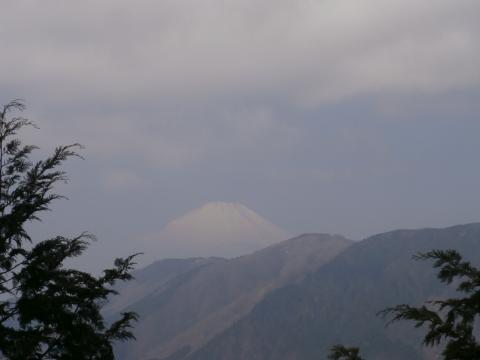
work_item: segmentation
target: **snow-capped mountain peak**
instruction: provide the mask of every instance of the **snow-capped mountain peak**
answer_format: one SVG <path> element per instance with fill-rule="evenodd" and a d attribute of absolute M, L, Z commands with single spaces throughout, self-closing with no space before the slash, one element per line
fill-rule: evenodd
<path fill-rule="evenodd" d="M 290 238 L 289 234 L 240 203 L 218 202 L 210 202 L 198 208 L 193 210 L 169 222 L 156 239 L 161 258 L 168 257 L 214 256 L 233 257 L 243 255 L 255 251 L 272 244 Z"/>

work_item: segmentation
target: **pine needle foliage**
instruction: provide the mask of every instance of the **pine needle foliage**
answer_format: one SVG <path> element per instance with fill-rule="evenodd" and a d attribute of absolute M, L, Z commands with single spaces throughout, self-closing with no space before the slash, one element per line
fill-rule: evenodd
<path fill-rule="evenodd" d="M 364 359 L 360 357 L 359 352 L 359 348 L 353 347 L 348 348 L 342 345 L 335 345 L 330 349 L 330 353 L 328 357 L 328 359 L 333 360 L 362 360 Z"/>
<path fill-rule="evenodd" d="M 134 339 L 131 329 L 138 316 L 132 312 L 123 313 L 113 324 L 107 324 L 100 311 L 109 296 L 116 293 L 112 287 L 116 282 L 130 279 L 136 254 L 123 259 L 116 259 L 113 267 L 103 271 L 103 275 L 97 277 L 85 272 L 65 267 L 65 261 L 81 255 L 94 238 L 90 233 L 84 233 L 72 238 L 58 236 L 38 242 L 34 241 L 26 230 L 26 224 L 40 219 L 41 213 L 50 209 L 51 202 L 64 197 L 54 192 L 54 186 L 59 182 L 67 181 L 66 173 L 60 169 L 63 163 L 71 158 L 78 157 L 79 144 L 58 146 L 50 156 L 43 160 L 32 161 L 31 156 L 36 146 L 22 144 L 16 134 L 25 127 L 35 125 L 18 114 L 26 108 L 22 100 L 13 100 L 0 110 L 0 358 L 14 360 L 62 359 L 67 360 L 81 359 L 102 360 L 114 359 L 112 347 L 113 342 Z"/>
<path fill-rule="evenodd" d="M 423 340 L 425 346 L 435 346 L 445 342 L 445 347 L 443 351 L 443 358 L 447 360 L 480 359 L 480 345 L 475 336 L 474 329 L 475 321 L 480 314 L 480 270 L 472 266 L 470 262 L 464 261 L 461 255 L 454 249 L 447 250 L 434 250 L 414 256 L 415 260 L 433 260 L 435 268 L 439 269 L 437 277 L 444 283 L 449 284 L 455 281 L 457 292 L 463 293 L 465 297 L 442 300 L 429 301 L 420 307 L 415 307 L 405 304 L 386 309 L 380 313 L 383 317 L 391 316 L 390 323 L 401 320 L 413 321 L 416 327 L 427 327 L 427 332 Z"/>
<path fill-rule="evenodd" d="M 435 250 L 425 253 L 420 253 L 414 256 L 413 260 L 432 260 L 434 268 L 438 269 L 437 277 L 442 282 L 448 285 L 455 283 L 457 292 L 462 293 L 464 297 L 441 300 L 428 301 L 420 307 L 402 304 L 384 310 L 378 313 L 385 318 L 390 317 L 388 324 L 398 321 L 405 320 L 414 322 L 416 328 L 426 327 L 427 331 L 423 339 L 423 345 L 430 347 L 443 345 L 442 358 L 446 360 L 465 360 L 480 359 L 480 344 L 475 335 L 475 324 L 480 314 L 480 271 L 469 262 L 464 260 L 459 252 L 453 249 L 446 250 Z M 329 358 L 337 360 L 358 360 L 358 348 L 347 348 L 341 345 L 336 345 L 330 349 Z"/>

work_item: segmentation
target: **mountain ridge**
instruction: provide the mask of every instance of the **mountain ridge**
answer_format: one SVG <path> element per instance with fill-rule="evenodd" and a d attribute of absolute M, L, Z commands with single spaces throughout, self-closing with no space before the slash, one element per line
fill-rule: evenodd
<path fill-rule="evenodd" d="M 386 328 L 385 322 L 376 315 L 382 309 L 402 303 L 420 305 L 426 300 L 455 295 L 454 289 L 439 282 L 431 263 L 411 260 L 413 254 L 439 248 L 456 248 L 476 265 L 480 264 L 480 222 L 439 229 L 429 228 L 417 230 L 397 230 L 372 236 L 354 244 L 299 282 L 274 290 L 255 306 L 249 314 L 185 359 L 192 360 L 246 360 L 254 358 L 260 360 L 310 360 L 326 358 L 329 347 L 338 343 L 361 347 L 363 357 L 374 360 L 434 359 L 440 349 L 420 347 L 423 332 L 409 323 L 396 323 Z"/>
<path fill-rule="evenodd" d="M 181 273 L 160 286 L 151 286 L 152 291 L 145 293 L 142 299 L 121 310 L 132 310 L 140 313 L 140 321 L 134 329 L 138 342 L 118 346 L 116 350 L 119 359 L 168 359 L 172 356 L 179 359 L 198 348 L 250 312 L 254 305 L 272 290 L 289 283 L 294 283 L 332 258 L 353 242 L 340 236 L 333 236 L 326 234 L 310 234 L 290 239 L 250 254 L 227 260 L 223 259 Z M 119 297 L 126 296 L 128 297 L 128 288 Z"/>

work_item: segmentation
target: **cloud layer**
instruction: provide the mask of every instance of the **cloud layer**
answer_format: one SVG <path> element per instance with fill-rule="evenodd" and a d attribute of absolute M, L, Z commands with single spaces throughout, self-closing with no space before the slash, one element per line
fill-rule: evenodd
<path fill-rule="evenodd" d="M 88 1 L 69 3 L 49 0 L 41 1 L 19 1 L 4 3 L 0 38 L 6 49 L 1 72 L 2 82 L 23 92 L 28 88 L 55 99 L 75 101 L 89 99 L 92 103 L 108 101 L 143 104 L 145 100 L 180 104 L 186 101 L 236 96 L 277 98 L 289 102 L 317 106 L 321 103 L 368 92 L 399 91 L 436 92 L 479 85 L 480 77 L 477 67 L 480 57 L 478 13 L 480 6 L 476 0 L 444 0 L 420 2 L 411 0 L 349 2 L 329 0 L 313 1 L 193 0 L 171 1 Z"/>
<path fill-rule="evenodd" d="M 480 27 L 476 14 L 480 13 L 480 5 L 476 0 L 394 1 L 367 0 L 362 2 L 322 1 L 185 0 L 179 1 L 87 1 L 71 3 L 48 0 L 7 2 L 1 15 L 0 40 L 6 50 L 1 60 L 2 98 L 23 97 L 32 102 L 43 121 L 51 121 L 55 138 L 68 140 L 74 129 L 76 137 L 87 138 L 90 149 L 104 156 L 110 153 L 125 153 L 126 147 L 137 156 L 142 154 L 160 164 L 185 164 L 204 155 L 221 136 L 229 144 L 240 142 L 237 133 L 252 141 L 276 128 L 278 114 L 286 108 L 319 107 L 351 98 L 389 94 L 440 93 L 476 88 L 480 83 Z M 279 144 L 288 139 L 280 137 Z"/>

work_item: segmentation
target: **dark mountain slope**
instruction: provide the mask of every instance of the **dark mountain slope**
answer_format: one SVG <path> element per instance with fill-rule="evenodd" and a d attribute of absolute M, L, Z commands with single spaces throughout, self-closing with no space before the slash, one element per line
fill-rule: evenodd
<path fill-rule="evenodd" d="M 117 348 L 117 353 L 121 359 L 182 359 L 191 351 L 198 348 L 250 312 L 253 307 L 269 292 L 279 287 L 300 280 L 308 273 L 313 271 L 351 245 L 351 241 L 339 236 L 309 234 L 285 241 L 249 255 L 229 260 L 223 260 L 207 266 L 198 267 L 173 278 L 136 302 L 126 308 L 140 313 L 140 321 L 135 328 L 136 341 Z"/>
<path fill-rule="evenodd" d="M 113 296 L 105 307 L 103 311 L 106 316 L 116 313 L 124 309 L 128 306 L 142 299 L 154 291 L 160 288 L 171 280 L 182 274 L 187 273 L 197 268 L 227 260 L 220 258 L 189 258 L 187 259 L 166 259 L 157 261 L 149 265 L 142 269 L 137 270 L 133 272 L 134 280 L 120 283 L 115 288 L 119 292 L 119 296 Z"/>
<path fill-rule="evenodd" d="M 402 303 L 419 304 L 428 299 L 452 295 L 452 289 L 447 289 L 437 279 L 431 263 L 412 261 L 411 256 L 420 251 L 424 252 L 436 248 L 455 248 L 476 264 L 480 264 L 480 223 L 441 229 L 431 229 L 398 231 L 377 235 L 355 244 L 300 283 L 284 287 L 273 292 L 257 305 L 250 314 L 190 356 L 188 360 L 312 360 L 325 359 L 329 346 L 339 343 L 360 346 L 367 359 L 386 359 L 393 360 L 433 358 L 432 349 L 421 350 L 420 345 L 423 332 L 414 330 L 411 323 L 397 323 L 385 328 L 385 322 L 375 314 L 386 307 Z"/>

